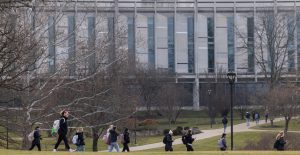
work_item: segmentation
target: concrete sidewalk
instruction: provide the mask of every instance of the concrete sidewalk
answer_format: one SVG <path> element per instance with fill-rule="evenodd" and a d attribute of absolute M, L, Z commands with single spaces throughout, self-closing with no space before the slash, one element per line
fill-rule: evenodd
<path fill-rule="evenodd" d="M 204 139 L 213 137 L 217 136 L 221 136 L 224 130 L 225 129 L 221 128 L 219 129 L 205 130 L 200 130 L 203 132 L 192 136 L 195 138 L 195 141 L 203 140 Z M 261 131 L 263 130 L 250 129 L 251 127 L 255 127 L 256 125 L 256 123 L 254 122 L 250 122 L 250 128 L 247 127 L 245 122 L 240 124 L 234 125 L 234 133 L 240 132 L 255 131 Z M 157 143 L 156 143 L 139 146 L 131 147 L 130 148 L 131 151 L 139 151 L 158 148 L 164 147 L 164 144 L 161 142 Z M 182 142 L 181 138 L 179 138 L 174 140 L 173 145 L 177 145 L 182 144 Z M 273 121 L 276 122 L 284 120 L 284 118 L 277 118 Z M 231 128 L 227 126 L 226 133 L 230 133 Z M 259 124 L 266 124 L 264 120 L 261 120 Z M 162 138 L 163 140 L 163 135 Z"/>

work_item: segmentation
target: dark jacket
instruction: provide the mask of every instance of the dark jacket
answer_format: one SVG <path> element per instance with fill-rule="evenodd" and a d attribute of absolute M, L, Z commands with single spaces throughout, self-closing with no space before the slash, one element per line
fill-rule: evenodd
<path fill-rule="evenodd" d="M 172 146 L 172 141 L 173 143 L 172 136 L 171 134 L 167 134 L 166 137 L 166 144 Z"/>
<path fill-rule="evenodd" d="M 283 151 L 284 150 L 284 146 L 286 143 L 283 137 L 280 138 L 280 139 L 276 141 L 277 145 L 276 144 L 276 149 L 279 150 Z"/>
<path fill-rule="evenodd" d="M 225 116 L 222 120 L 222 121 L 223 124 L 227 124 L 228 122 L 227 118 Z"/>
<path fill-rule="evenodd" d="M 130 139 L 129 132 L 128 131 L 124 131 L 123 136 L 124 134 L 124 142 L 128 144 L 129 142 L 130 144 Z"/>
<path fill-rule="evenodd" d="M 250 113 L 246 113 L 246 118 L 249 119 L 250 119 L 251 116 Z"/>
<path fill-rule="evenodd" d="M 41 137 L 40 132 L 39 134 L 39 130 L 35 130 L 33 135 L 34 139 L 33 141 L 37 142 L 35 143 L 40 143 Z"/>
<path fill-rule="evenodd" d="M 77 144 L 75 145 L 80 146 L 85 145 L 83 132 L 80 132 L 75 134 L 78 135 Z"/>
<path fill-rule="evenodd" d="M 112 129 L 113 130 L 109 130 L 110 134 L 109 137 L 109 139 L 110 137 L 109 142 L 112 143 L 117 141 L 117 138 L 119 135 L 116 131 Z"/>
<path fill-rule="evenodd" d="M 67 135 L 68 131 L 68 129 L 67 118 L 63 117 L 61 117 L 59 124 L 58 134 L 61 135 Z"/>
<path fill-rule="evenodd" d="M 192 144 L 194 140 L 194 138 L 192 138 L 192 134 L 187 134 L 185 137 L 186 143 L 188 144 Z"/>

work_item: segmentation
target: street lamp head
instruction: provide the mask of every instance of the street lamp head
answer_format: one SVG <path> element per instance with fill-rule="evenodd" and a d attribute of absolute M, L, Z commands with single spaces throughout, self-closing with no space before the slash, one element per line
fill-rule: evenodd
<path fill-rule="evenodd" d="M 236 73 L 232 72 L 228 72 L 230 73 L 227 73 L 227 77 L 229 81 L 230 84 L 234 84 L 236 76 Z"/>

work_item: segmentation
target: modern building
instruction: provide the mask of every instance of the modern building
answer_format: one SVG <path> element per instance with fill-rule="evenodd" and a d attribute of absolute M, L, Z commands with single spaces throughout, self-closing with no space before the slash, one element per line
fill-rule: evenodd
<path fill-rule="evenodd" d="M 134 60 L 136 65 L 140 65 L 168 70 L 176 73 L 177 77 L 177 82 L 189 83 L 193 92 L 193 106 L 197 109 L 201 104 L 201 93 L 199 94 L 201 87 L 201 83 L 204 83 L 208 74 L 211 77 L 217 77 L 221 69 L 226 72 L 233 71 L 237 73 L 237 82 L 241 82 L 245 81 L 254 84 L 260 81 L 261 76 L 261 70 L 257 65 L 255 58 L 255 49 L 254 45 L 256 37 L 255 28 L 258 16 L 265 12 L 270 12 L 283 13 L 290 25 L 295 25 L 295 31 L 290 39 L 288 61 L 286 65 L 288 70 L 286 75 L 298 80 L 297 75 L 300 68 L 300 0 L 71 0 L 66 2 L 62 1 L 54 0 L 50 2 L 60 7 L 51 8 L 48 18 L 49 57 L 48 72 L 55 72 L 56 67 L 60 60 L 61 55 L 65 55 L 64 58 L 72 59 L 76 54 L 76 49 L 75 45 L 78 40 L 86 40 L 91 48 L 87 50 L 93 50 L 96 38 L 101 38 L 102 34 L 114 35 L 114 26 L 119 25 L 126 27 L 126 47 L 129 53 L 130 59 Z M 69 36 L 64 45 L 60 46 L 55 46 L 52 42 L 57 39 L 55 37 L 58 32 L 65 36 Z M 97 60 L 97 56 L 92 56 L 88 63 L 88 69 L 91 73 Z M 61 20 L 57 26 L 53 26 L 55 21 L 53 12 L 62 12 Z M 69 75 L 75 75 L 78 66 L 72 64 L 69 69 Z M 245 38 L 240 37 L 236 31 L 245 34 Z M 292 28 L 288 26 L 286 31 Z M 218 82 L 217 78 L 213 81 Z"/>

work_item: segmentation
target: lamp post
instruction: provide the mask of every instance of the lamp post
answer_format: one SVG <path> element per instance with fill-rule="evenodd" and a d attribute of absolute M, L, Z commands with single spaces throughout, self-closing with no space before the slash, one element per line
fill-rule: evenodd
<path fill-rule="evenodd" d="M 230 106 L 231 116 L 231 150 L 233 150 L 233 86 L 235 81 L 236 75 L 236 73 L 230 72 L 227 74 L 227 77 L 229 81 L 231 92 L 231 102 Z"/>
<path fill-rule="evenodd" d="M 209 97 L 208 100 L 208 104 L 209 112 L 208 112 L 210 119 L 210 125 L 212 129 L 212 124 L 211 111 L 211 107 L 210 98 L 212 90 L 210 89 L 208 89 L 208 93 Z"/>

